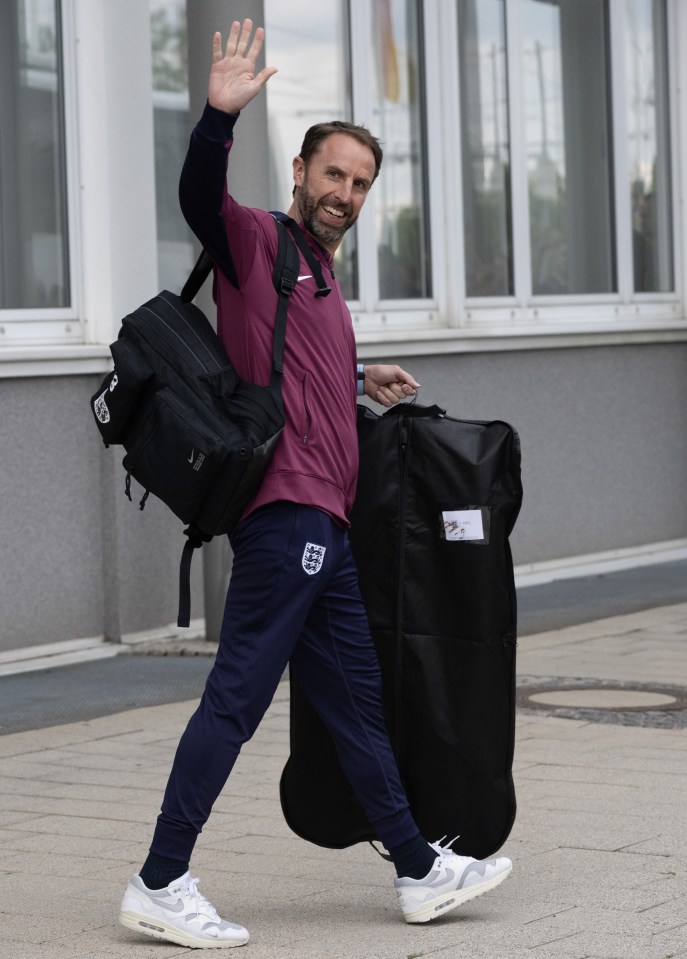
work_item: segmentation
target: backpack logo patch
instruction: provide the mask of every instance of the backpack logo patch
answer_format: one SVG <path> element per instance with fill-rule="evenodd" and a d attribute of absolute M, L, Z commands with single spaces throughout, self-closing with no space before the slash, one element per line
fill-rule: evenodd
<path fill-rule="evenodd" d="M 101 423 L 110 423 L 110 413 L 105 398 L 108 391 L 107 389 L 95 400 L 94 407 L 94 411 L 97 418 Z"/>
<path fill-rule="evenodd" d="M 205 460 L 205 455 L 200 451 L 196 457 L 196 452 L 194 447 L 190 456 L 187 461 L 191 464 L 194 471 L 198 472 L 203 464 Z"/>
<path fill-rule="evenodd" d="M 319 572 L 322 566 L 324 557 L 326 551 L 326 547 L 313 543 L 307 542 L 305 546 L 302 561 L 302 566 L 305 572 L 309 575 L 313 575 Z"/>

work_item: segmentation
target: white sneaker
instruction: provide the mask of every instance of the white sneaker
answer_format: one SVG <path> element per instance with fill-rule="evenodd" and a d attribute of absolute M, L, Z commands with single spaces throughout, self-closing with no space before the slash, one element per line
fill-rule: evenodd
<path fill-rule="evenodd" d="M 423 879 L 417 880 L 408 877 L 396 878 L 394 882 L 405 920 L 409 923 L 427 922 L 455 908 L 465 902 L 494 888 L 507 878 L 512 868 L 512 862 L 506 857 L 481 861 L 453 853 L 448 846 L 444 847 L 438 843 L 431 844 L 438 854 L 431 870 Z"/>
<path fill-rule="evenodd" d="M 212 905 L 197 889 L 198 880 L 186 872 L 183 876 L 169 884 L 166 888 L 159 890 L 149 890 L 139 876 L 135 875 L 129 882 L 123 898 L 119 919 L 123 925 L 146 935 L 193 948 L 225 948 L 243 945 L 249 940 L 249 933 L 243 926 L 222 920 Z"/>

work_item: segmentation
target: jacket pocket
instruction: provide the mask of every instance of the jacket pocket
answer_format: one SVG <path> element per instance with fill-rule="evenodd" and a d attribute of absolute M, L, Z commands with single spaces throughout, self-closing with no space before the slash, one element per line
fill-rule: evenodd
<path fill-rule="evenodd" d="M 311 447 L 316 437 L 315 422 L 313 411 L 314 407 L 312 394 L 311 375 L 305 370 L 300 381 L 301 401 L 301 411 L 299 435 L 299 440 L 302 446 Z"/>

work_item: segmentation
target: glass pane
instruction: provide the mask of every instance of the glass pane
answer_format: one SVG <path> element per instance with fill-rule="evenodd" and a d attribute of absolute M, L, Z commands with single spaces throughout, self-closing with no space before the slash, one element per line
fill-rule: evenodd
<path fill-rule="evenodd" d="M 150 0 L 155 151 L 155 168 L 159 283 L 162 288 L 178 291 L 194 262 L 193 236 L 180 211 L 178 200 L 178 182 L 187 149 L 191 126 L 189 110 L 186 11 L 186 0 Z"/>
<path fill-rule="evenodd" d="M 667 49 L 665 3 L 660 0 L 625 0 L 626 24 L 625 52 L 626 66 L 627 115 L 634 272 L 634 287 L 636 292 L 661 292 L 674 290 L 670 168 Z"/>
<path fill-rule="evenodd" d="M 63 75 L 61 59 L 60 9 L 58 0 L 4 0 L 0 13 L 0 308 L 32 308 L 65 307 L 70 303 L 63 105 Z"/>
<path fill-rule="evenodd" d="M 532 290 L 536 294 L 612 293 L 616 288 L 615 245 L 613 225 L 611 131 L 609 101 L 609 68 L 607 11 L 605 0 L 522 0 L 523 57 L 522 62 L 530 221 Z"/>
<path fill-rule="evenodd" d="M 381 140 L 384 150 L 384 159 L 380 178 L 375 184 L 373 194 L 377 211 L 377 231 L 379 278 L 379 295 L 381 299 L 426 298 L 431 296 L 429 228 L 427 210 L 424 146 L 426 140 L 423 101 L 422 65 L 419 3 L 415 0 L 377 0 L 372 6 L 372 51 L 375 67 L 371 82 L 371 98 L 374 120 L 371 132 Z"/>
<path fill-rule="evenodd" d="M 460 104 L 465 251 L 466 294 L 473 297 L 502 296 L 514 293 L 510 193 L 510 156 L 505 19 L 505 0 L 458 0 L 459 32 Z"/>
<path fill-rule="evenodd" d="M 348 53 L 350 44 L 346 0 L 288 0 L 264 0 L 266 63 L 278 67 L 279 73 L 267 84 L 267 101 L 270 150 L 270 209 L 285 211 L 290 207 L 293 186 L 292 159 L 299 154 L 305 132 L 312 124 L 334 120 L 351 120 L 351 89 Z M 355 226 L 349 232 L 336 254 L 337 278 L 347 299 L 356 299 L 358 294 Z"/>

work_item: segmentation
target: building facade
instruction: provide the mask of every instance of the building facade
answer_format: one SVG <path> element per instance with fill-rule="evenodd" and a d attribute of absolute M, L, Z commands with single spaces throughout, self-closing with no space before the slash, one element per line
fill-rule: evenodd
<path fill-rule="evenodd" d="M 6 0 L 0 13 L 0 397 L 2 553 L 0 651 L 92 636 L 114 640 L 165 628 L 174 620 L 182 525 L 151 497 L 143 513 L 125 499 L 121 452 L 102 448 L 88 402 L 110 364 L 109 348 L 124 315 L 164 286 L 178 291 L 197 251 L 177 209 L 177 180 L 189 133 L 205 99 L 212 33 L 247 15 L 267 27 L 266 60 L 280 70 L 238 122 L 232 161 L 233 193 L 246 204 L 284 210 L 290 203 L 291 161 L 309 124 L 337 117 L 366 124 L 384 143 L 384 164 L 361 218 L 341 249 L 337 269 L 353 314 L 361 360 L 397 359 L 423 383 L 419 402 L 437 403 L 455 417 L 509 420 L 522 437 L 525 502 L 512 540 L 516 567 L 534 573 L 582 570 L 598 559 L 630 563 L 687 552 L 687 428 L 687 339 L 684 186 L 687 179 L 686 87 L 687 7 L 677 0 L 321 0 L 231 0 Z M 226 578 L 227 547 L 219 542 L 194 569 L 194 616 L 211 615 Z M 211 312 L 208 290 L 198 300 Z"/>

